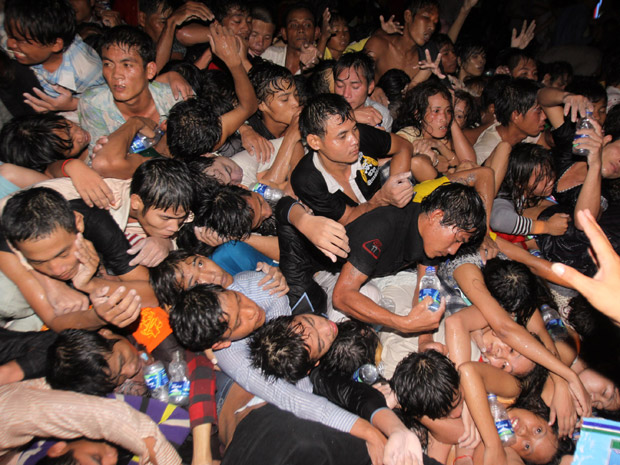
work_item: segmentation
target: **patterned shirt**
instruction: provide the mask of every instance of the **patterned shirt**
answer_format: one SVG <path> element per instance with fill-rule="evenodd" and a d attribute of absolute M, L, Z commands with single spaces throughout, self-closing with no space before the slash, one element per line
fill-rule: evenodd
<path fill-rule="evenodd" d="M 344 432 L 349 432 L 359 417 L 333 404 L 325 398 L 312 394 L 312 385 L 309 377 L 302 378 L 295 386 L 283 380 L 267 379 L 260 370 L 252 367 L 249 356 L 248 338 L 233 342 L 229 347 L 216 352 L 219 367 L 245 390 L 284 410 L 291 412 L 301 418 L 318 422 Z M 283 315 L 291 315 L 287 296 L 279 297 L 263 290 L 258 283 L 266 274 L 259 272 L 248 271 L 235 275 L 233 284 L 227 289 L 240 292 L 258 304 L 265 312 L 267 321 Z"/>

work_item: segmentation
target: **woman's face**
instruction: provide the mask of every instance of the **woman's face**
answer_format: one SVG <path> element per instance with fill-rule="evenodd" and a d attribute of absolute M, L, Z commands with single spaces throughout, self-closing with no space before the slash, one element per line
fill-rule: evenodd
<path fill-rule="evenodd" d="M 620 395 L 618 387 L 615 386 L 613 382 L 604 376 L 592 369 L 589 368 L 578 374 L 585 388 L 590 394 L 592 401 L 592 406 L 599 409 L 612 410 L 620 410 Z"/>
<path fill-rule="evenodd" d="M 452 121 L 453 113 L 451 102 L 444 97 L 443 95 L 438 93 L 428 98 L 428 106 L 425 113 L 423 129 L 427 137 L 441 139 L 445 138 L 449 130 Z"/>
<path fill-rule="evenodd" d="M 467 76 L 482 76 L 486 62 L 486 54 L 483 52 L 479 52 L 471 55 L 466 60 L 461 63 L 461 67 Z"/>
<path fill-rule="evenodd" d="M 493 366 L 516 376 L 520 376 L 528 374 L 534 369 L 535 363 L 524 356 L 505 343 L 498 337 L 494 331 L 489 328 L 482 333 L 482 345 L 481 349 L 483 360 Z"/>
<path fill-rule="evenodd" d="M 462 129 L 465 125 L 467 117 L 467 103 L 465 100 L 461 100 L 457 99 L 454 108 L 454 118 L 459 127 Z"/>
<path fill-rule="evenodd" d="M 441 58 L 441 64 L 443 68 L 444 73 L 448 74 L 452 74 L 456 73 L 457 67 L 457 58 L 455 52 L 454 47 L 451 43 L 447 43 L 440 48 Z"/>
<path fill-rule="evenodd" d="M 548 176 L 544 176 L 539 179 L 541 169 L 540 166 L 537 166 L 532 173 L 529 180 L 528 184 L 529 190 L 532 196 L 539 197 L 547 197 L 552 193 L 555 180 L 553 177 Z"/>
<path fill-rule="evenodd" d="M 558 445 L 558 437 L 544 419 L 527 410 L 515 408 L 508 411 L 509 416 L 517 439 L 516 443 L 510 447 L 517 452 L 520 457 L 534 463 L 546 463 L 550 461 L 556 453 Z"/>

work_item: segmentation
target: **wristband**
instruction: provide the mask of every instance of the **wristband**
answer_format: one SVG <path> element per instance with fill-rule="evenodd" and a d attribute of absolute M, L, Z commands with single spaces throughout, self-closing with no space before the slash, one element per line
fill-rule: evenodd
<path fill-rule="evenodd" d="M 62 173 L 64 177 L 70 177 L 65 171 L 65 167 L 67 163 L 74 160 L 73 158 L 69 158 L 62 163 L 61 168 L 61 173 Z"/>
<path fill-rule="evenodd" d="M 463 456 L 459 456 L 454 459 L 453 465 L 455 464 L 457 460 L 464 458 L 469 458 L 473 460 L 473 456 L 471 455 L 461 455 Z"/>

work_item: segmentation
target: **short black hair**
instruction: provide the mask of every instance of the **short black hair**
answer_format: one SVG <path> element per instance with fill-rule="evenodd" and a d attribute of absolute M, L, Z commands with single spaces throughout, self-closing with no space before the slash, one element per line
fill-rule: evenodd
<path fill-rule="evenodd" d="M 176 211 L 182 209 L 189 215 L 195 199 L 194 186 L 194 177 L 185 163 L 178 160 L 161 158 L 146 161 L 137 168 L 132 178 L 130 188 L 130 194 L 135 194 L 139 196 L 144 206 L 143 213 L 152 208 L 166 210 L 171 208 Z"/>
<path fill-rule="evenodd" d="M 324 93 L 330 93 L 330 85 L 333 80 L 333 68 L 336 62 L 334 59 L 327 59 L 326 60 L 322 60 L 313 68 L 311 73 L 307 76 L 305 88 L 305 93 L 309 95 L 316 95 Z"/>
<path fill-rule="evenodd" d="M 160 11 L 165 12 L 168 10 L 176 8 L 176 5 L 169 0 L 138 0 L 138 11 L 144 13 L 148 16 Z"/>
<path fill-rule="evenodd" d="M 515 319 L 517 323 L 525 327 L 538 306 L 537 292 L 539 284 L 535 275 L 523 264 L 510 260 L 504 260 L 498 257 L 488 260 L 482 271 L 486 286 L 491 294 L 506 311 Z"/>
<path fill-rule="evenodd" d="M 398 114 L 400 106 L 404 100 L 403 92 L 407 85 L 410 83 L 411 79 L 407 73 L 399 69 L 390 69 L 383 74 L 375 86 L 382 89 L 389 101 L 389 107 L 391 114 Z"/>
<path fill-rule="evenodd" d="M 70 134 L 70 123 L 66 118 L 54 113 L 37 113 L 39 114 L 18 116 L 7 122 L 0 131 L 0 160 L 41 172 L 45 171 L 48 165 L 59 160 L 64 160 L 73 147 L 73 143 Z"/>
<path fill-rule="evenodd" d="M 449 183 L 438 187 L 426 197 L 422 200 L 421 205 L 422 211 L 427 214 L 440 209 L 443 213 L 442 226 L 451 226 L 472 234 L 468 243 L 469 246 L 476 246 L 481 242 L 486 233 L 486 211 L 481 198 L 474 188 L 458 183 Z"/>
<path fill-rule="evenodd" d="M 178 296 L 184 289 L 177 279 L 177 273 L 181 271 L 179 265 L 188 258 L 195 255 L 187 251 L 180 249 L 179 250 L 171 251 L 167 257 L 158 265 L 149 269 L 149 281 L 157 299 L 161 306 L 167 305 L 172 306 L 175 302 Z"/>
<path fill-rule="evenodd" d="M 451 38 L 446 34 L 442 33 L 436 32 L 432 37 L 433 42 L 437 45 L 438 49 L 442 49 L 441 48 L 446 45 L 450 45 L 454 48 L 455 45 Z"/>
<path fill-rule="evenodd" d="M 252 18 L 266 23 L 276 25 L 274 17 L 272 11 L 264 5 L 254 5 L 251 9 L 251 13 Z"/>
<path fill-rule="evenodd" d="M 68 450 L 67 452 L 57 457 L 51 457 L 48 455 L 43 456 L 41 459 L 36 462 L 36 465 L 79 465 L 80 463 L 74 456 L 74 450 Z"/>
<path fill-rule="evenodd" d="M 311 134 L 324 137 L 327 131 L 327 122 L 331 117 L 336 116 L 340 118 L 342 122 L 349 120 L 354 120 L 353 112 L 351 106 L 342 96 L 335 94 L 329 94 L 321 94 L 311 99 L 307 102 L 300 115 L 300 130 L 301 134 L 304 139 Z"/>
<path fill-rule="evenodd" d="M 314 10 L 309 3 L 303 2 L 295 2 L 288 7 L 285 12 L 283 16 L 283 25 L 285 28 L 288 23 L 289 17 L 292 12 L 300 10 L 305 10 L 309 12 L 312 16 L 313 23 L 316 27 L 317 22 L 316 19 L 316 15 Z"/>
<path fill-rule="evenodd" d="M 73 391 L 91 395 L 104 396 L 113 391 L 117 385 L 110 377 L 110 368 L 106 358 L 112 354 L 113 346 L 118 340 L 106 338 L 97 332 L 80 329 L 68 329 L 60 332 L 55 342 L 49 347 L 46 379 L 53 389 L 57 389 Z"/>
<path fill-rule="evenodd" d="M 1 221 L 4 237 L 13 244 L 27 240 L 36 240 L 50 235 L 60 228 L 68 232 L 77 234 L 76 218 L 74 212 L 71 208 L 69 202 L 59 193 L 53 189 L 41 187 L 35 187 L 19 191 L 8 200 L 2 213 Z"/>
<path fill-rule="evenodd" d="M 347 70 L 354 69 L 358 74 L 363 76 L 366 80 L 366 84 L 369 85 L 373 82 L 375 71 L 375 62 L 366 52 L 361 51 L 359 52 L 345 53 L 337 60 L 333 72 L 335 81 L 342 72 Z"/>
<path fill-rule="evenodd" d="M 480 105 L 483 110 L 487 110 L 490 105 L 496 103 L 498 96 L 500 96 L 503 91 L 504 85 L 512 80 L 511 76 L 504 74 L 496 74 L 489 79 L 482 92 L 480 99 Z"/>
<path fill-rule="evenodd" d="M 182 345 L 193 351 L 199 352 L 210 348 L 223 337 L 228 328 L 227 322 L 219 300 L 219 295 L 226 290 L 219 285 L 207 284 L 198 284 L 180 293 L 170 311 L 170 324 L 175 336 Z"/>
<path fill-rule="evenodd" d="M 250 10 L 247 3 L 242 0 L 218 0 L 214 5 L 213 12 L 217 20 L 221 22 L 224 18 L 230 14 L 232 10 L 237 9 L 243 12 L 247 12 L 249 14 Z"/>
<path fill-rule="evenodd" d="M 254 212 L 246 200 L 251 196 L 251 192 L 238 186 L 230 184 L 224 185 L 220 184 L 211 191 L 199 191 L 194 214 L 194 226 L 201 227 L 207 227 L 213 230 L 222 238 L 228 240 L 242 240 L 251 235 Z"/>
<path fill-rule="evenodd" d="M 563 76 L 567 76 L 567 83 L 570 83 L 572 81 L 574 73 L 572 65 L 566 61 L 554 61 L 556 62 L 544 63 L 541 65 L 542 69 L 542 76 L 549 74 L 551 83 L 552 82 Z"/>
<path fill-rule="evenodd" d="M 410 11 L 414 15 L 418 13 L 419 11 L 430 8 L 435 8 L 440 11 L 440 3 L 436 0 L 412 0 L 408 5 L 406 9 Z"/>
<path fill-rule="evenodd" d="M 501 92 L 497 97 L 495 103 L 495 112 L 497 120 L 501 125 L 506 126 L 510 123 L 513 112 L 515 111 L 519 114 L 524 115 L 536 104 L 538 92 L 542 85 L 532 80 L 521 78 L 517 78 L 508 82 L 502 87 Z"/>
<path fill-rule="evenodd" d="M 217 143 L 222 136 L 222 130 L 220 117 L 213 110 L 206 100 L 199 98 L 192 98 L 187 100 L 176 103 L 169 112 L 167 129 L 169 149 L 173 157 L 188 161 L 213 151 Z"/>
<path fill-rule="evenodd" d="M 566 87 L 566 91 L 579 95 L 585 96 L 587 98 L 593 103 L 603 101 L 606 105 L 607 101 L 607 94 L 605 89 L 599 81 L 591 77 L 580 77 L 582 76 L 574 78 Z"/>
<path fill-rule="evenodd" d="M 497 56 L 497 66 L 507 66 L 512 74 L 512 72 L 522 60 L 528 61 L 530 60 L 535 61 L 534 57 L 528 52 L 522 49 L 516 48 L 508 48 L 499 52 Z"/>
<path fill-rule="evenodd" d="M 68 0 L 6 0 L 4 8 L 6 31 L 9 36 L 18 33 L 30 42 L 36 42 L 43 45 L 53 45 L 57 39 L 63 40 L 63 52 L 69 47 L 75 38 L 77 27 L 75 11 Z"/>
<path fill-rule="evenodd" d="M 286 68 L 267 61 L 263 61 L 255 64 L 249 72 L 248 76 L 254 88 L 258 103 L 265 101 L 279 91 L 285 91 L 292 87 L 295 88 L 295 83 L 293 75 L 290 70 Z"/>
<path fill-rule="evenodd" d="M 129 51 L 134 48 L 143 61 L 143 65 L 146 69 L 147 64 L 156 61 L 156 48 L 155 44 L 151 38 L 147 33 L 136 27 L 124 25 L 105 30 L 101 45 L 101 51 L 112 46 L 117 46 L 122 49 Z"/>
<path fill-rule="evenodd" d="M 616 140 L 620 139 L 620 105 L 616 104 L 608 111 L 603 128 L 605 135 L 610 135 L 612 138 L 611 142 L 615 142 Z"/>
<path fill-rule="evenodd" d="M 429 350 L 424 352 L 413 352 L 403 359 L 397 365 L 390 383 L 405 416 L 418 419 L 424 416 L 434 419 L 446 417 L 454 407 L 455 398 L 459 390 L 460 377 L 452 361 L 445 356 L 434 350 Z"/>
<path fill-rule="evenodd" d="M 332 345 L 327 352 L 321 359 L 319 367 L 320 372 L 327 375 L 338 374 L 347 377 L 352 377 L 355 371 L 364 364 L 375 364 L 375 358 L 378 346 L 380 342 L 377 334 L 368 324 L 355 320 L 347 320 L 338 324 L 338 334 Z"/>
<path fill-rule="evenodd" d="M 467 61 L 471 57 L 476 54 L 486 54 L 485 47 L 480 43 L 472 41 L 459 41 L 455 49 L 455 53 L 459 59 L 463 62 Z"/>
<path fill-rule="evenodd" d="M 316 361 L 310 360 L 309 351 L 304 340 L 300 325 L 294 321 L 294 316 L 281 316 L 268 322 L 252 334 L 249 341 L 250 357 L 253 366 L 261 370 L 264 375 L 273 379 L 284 379 L 291 383 L 295 383 L 306 376 Z"/>
<path fill-rule="evenodd" d="M 438 81 L 430 79 L 410 89 L 405 95 L 393 125 L 393 133 L 403 128 L 411 126 L 417 129 L 421 132 L 424 128 L 425 123 L 424 118 L 429 105 L 429 99 L 433 96 L 438 94 L 442 96 L 452 105 L 452 97 L 449 91 L 445 85 Z"/>
<path fill-rule="evenodd" d="M 481 118 L 479 109 L 477 101 L 469 92 L 462 90 L 454 90 L 455 104 L 457 100 L 461 100 L 465 102 L 467 107 L 465 115 L 465 123 L 463 129 L 472 128 L 477 127 L 480 123 Z"/>

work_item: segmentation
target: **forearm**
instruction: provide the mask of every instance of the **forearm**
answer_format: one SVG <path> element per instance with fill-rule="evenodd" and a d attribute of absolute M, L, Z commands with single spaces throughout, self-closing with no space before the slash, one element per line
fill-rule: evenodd
<path fill-rule="evenodd" d="M 82 286 L 79 290 L 86 293 L 92 293 L 97 289 L 103 287 L 109 287 L 109 292 L 110 294 L 120 287 L 124 287 L 128 290 L 134 289 L 141 299 L 142 307 L 155 307 L 159 305 L 159 303 L 149 282 L 148 281 L 134 280 L 109 280 L 97 277 L 93 277 L 89 282 Z"/>
<path fill-rule="evenodd" d="M 192 429 L 193 443 L 193 448 L 192 465 L 212 465 L 211 443 L 210 440 L 212 425 L 207 423 L 198 426 Z"/>
<path fill-rule="evenodd" d="M 446 344 L 450 358 L 457 368 L 463 363 L 471 360 L 471 352 L 470 335 L 469 331 L 465 328 L 462 320 L 459 316 L 459 312 L 458 312 L 446 318 L 445 323 L 445 332 Z"/>
<path fill-rule="evenodd" d="M 333 306 L 350 317 L 361 321 L 375 325 L 376 324 L 384 326 L 388 328 L 399 328 L 399 316 L 394 314 L 380 306 L 357 290 L 345 290 L 335 289 L 333 295 Z"/>
<path fill-rule="evenodd" d="M 427 417 L 423 417 L 420 421 L 429 431 L 435 439 L 445 444 L 457 444 L 459 438 L 463 435 L 464 431 L 463 421 L 460 419 L 455 419 L 445 418 L 433 420 Z"/>
<path fill-rule="evenodd" d="M 551 107 L 563 105 L 564 99 L 569 93 L 558 88 L 552 87 L 544 87 L 538 91 L 537 99 L 539 104 L 543 107 Z"/>
<path fill-rule="evenodd" d="M 457 17 L 451 26 L 447 34 L 450 39 L 453 43 L 456 43 L 458 36 L 463 25 L 469 14 L 470 10 L 461 7 L 461 8 Z"/>
<path fill-rule="evenodd" d="M 130 147 L 134 137 L 145 125 L 137 118 L 131 118 L 107 137 L 108 141 L 103 146 L 93 157 L 92 162 L 93 169 L 103 177 L 123 179 L 128 179 L 132 177 L 133 173 L 138 166 L 147 160 L 138 154 L 129 153 Z"/>
<path fill-rule="evenodd" d="M 485 161 L 484 166 L 493 170 L 494 178 L 494 183 L 493 198 L 497 195 L 505 176 L 507 170 L 510 153 L 512 149 L 510 145 L 506 142 L 501 142 L 492 152 L 488 159 Z"/>
<path fill-rule="evenodd" d="M 275 185 L 282 189 L 290 182 L 290 174 L 292 170 L 292 160 L 298 158 L 303 152 L 303 148 L 300 141 L 297 137 L 287 137 L 285 136 L 279 149 L 275 159 L 271 167 L 266 171 L 259 174 L 261 182 L 265 182 L 269 184 Z"/>
<path fill-rule="evenodd" d="M 176 25 L 167 20 L 165 25 L 157 42 L 156 61 L 158 71 L 162 69 L 170 60 L 172 52 L 172 48 L 175 37 Z"/>
<path fill-rule="evenodd" d="M 403 138 L 395 134 L 391 135 L 391 147 L 392 157 L 390 163 L 390 176 L 391 176 L 405 172 L 409 172 L 411 169 L 411 162 L 413 154 L 413 151 L 411 143 Z"/>
<path fill-rule="evenodd" d="M 258 105 L 256 95 L 254 89 L 242 64 L 232 66 L 228 66 L 233 78 L 236 94 L 239 102 L 238 107 L 243 109 L 246 113 L 245 120 L 257 111 Z"/>
<path fill-rule="evenodd" d="M 580 230 L 583 230 L 583 226 L 579 220 L 577 213 L 584 210 L 588 209 L 596 220 L 600 214 L 601 204 L 601 185 L 602 179 L 600 165 L 597 163 L 593 163 L 588 168 L 585 180 L 582 186 L 578 197 L 573 216 L 575 227 Z"/>
<path fill-rule="evenodd" d="M 368 202 L 362 203 L 354 207 L 347 206 L 344 215 L 337 221 L 344 226 L 346 226 L 364 214 L 380 206 L 388 205 L 388 203 L 383 196 L 383 193 L 379 189 L 375 194 Z"/>
<path fill-rule="evenodd" d="M 464 135 L 461 129 L 454 121 L 451 126 L 451 130 L 452 142 L 454 150 L 454 153 L 458 159 L 459 163 L 467 161 L 477 164 L 476 155 L 472 145 L 469 142 Z M 453 161 L 449 159 L 450 164 L 453 165 Z"/>
<path fill-rule="evenodd" d="M 209 27 L 199 24 L 194 23 L 192 24 L 188 24 L 176 29 L 175 37 L 183 46 L 188 47 L 194 45 L 208 42 L 210 35 Z"/>
<path fill-rule="evenodd" d="M 280 256 L 280 252 L 279 248 L 278 239 L 276 236 L 264 236 L 257 234 L 251 234 L 248 238 L 244 240 L 247 244 L 253 247 L 258 251 L 273 260 L 278 261 Z"/>

